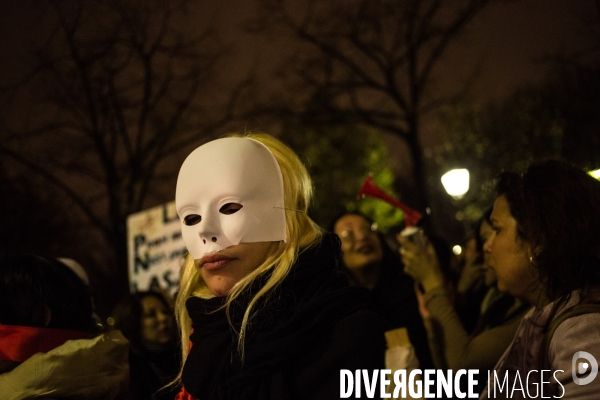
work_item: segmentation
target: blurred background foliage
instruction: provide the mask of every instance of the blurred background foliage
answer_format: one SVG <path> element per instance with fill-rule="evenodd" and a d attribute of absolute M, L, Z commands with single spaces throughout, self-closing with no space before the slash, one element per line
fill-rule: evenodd
<path fill-rule="evenodd" d="M 402 222 L 403 212 L 382 201 L 371 197 L 357 198 L 357 193 L 369 173 L 377 185 L 391 195 L 398 198 L 394 188 L 395 176 L 393 171 L 395 162 L 390 157 L 387 146 L 380 133 L 371 128 L 354 125 L 334 125 L 308 128 L 297 125 L 285 127 L 280 138 L 298 153 L 310 172 L 315 189 L 315 197 L 310 212 L 312 218 L 324 228 L 329 228 L 333 218 L 343 211 L 358 211 L 367 215 L 377 222 L 381 230 L 385 231 Z"/>
<path fill-rule="evenodd" d="M 455 203 L 469 222 L 473 222 L 481 216 L 481 212 L 491 205 L 494 199 L 493 180 L 501 170 L 524 171 L 529 164 L 535 160 L 560 159 L 589 171 L 600 167 L 600 114 L 591 111 L 600 109 L 600 68 L 571 63 L 567 65 L 557 64 L 554 72 L 543 83 L 520 89 L 503 101 L 484 105 L 474 102 L 464 101 L 444 111 L 435 130 L 440 142 L 426 152 L 429 169 L 429 184 L 432 188 L 444 172 L 453 168 L 467 168 L 470 172 L 471 188 L 464 198 Z"/>

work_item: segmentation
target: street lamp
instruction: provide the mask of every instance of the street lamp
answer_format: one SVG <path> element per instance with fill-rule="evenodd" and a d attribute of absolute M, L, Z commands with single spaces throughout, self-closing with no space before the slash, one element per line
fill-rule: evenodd
<path fill-rule="evenodd" d="M 451 196 L 456 199 L 461 199 L 464 195 L 469 189 L 469 171 L 466 169 L 454 169 L 445 173 L 441 178 L 442 183 L 447 193 Z"/>
<path fill-rule="evenodd" d="M 587 173 L 596 179 L 599 179 L 600 181 L 600 169 L 596 169 L 596 170 L 590 171 Z"/>

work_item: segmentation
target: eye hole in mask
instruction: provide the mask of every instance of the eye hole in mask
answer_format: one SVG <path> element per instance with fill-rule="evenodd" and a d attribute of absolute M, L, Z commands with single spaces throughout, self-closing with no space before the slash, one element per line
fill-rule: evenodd
<path fill-rule="evenodd" d="M 196 225 L 197 223 L 201 222 L 201 216 L 196 214 L 191 214 L 184 217 L 184 221 L 185 225 L 190 226 Z"/>
<path fill-rule="evenodd" d="M 233 214 L 243 208 L 243 205 L 236 203 L 227 203 L 222 206 L 219 210 L 220 213 L 227 215 Z"/>

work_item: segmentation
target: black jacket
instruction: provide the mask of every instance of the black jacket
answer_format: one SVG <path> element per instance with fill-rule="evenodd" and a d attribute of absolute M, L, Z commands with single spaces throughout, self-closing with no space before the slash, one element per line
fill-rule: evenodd
<path fill-rule="evenodd" d="M 421 369 L 433 368 L 433 364 L 427 338 L 427 332 L 418 309 L 418 303 L 414 289 L 414 280 L 403 272 L 403 266 L 400 259 L 386 249 L 381 267 L 381 276 L 378 283 L 371 291 L 371 298 L 376 312 L 384 318 L 384 327 L 386 331 L 402 327 L 406 327 L 411 343 L 415 350 Z"/>
<path fill-rule="evenodd" d="M 240 322 L 248 300 L 265 282 L 259 278 L 232 306 L 230 313 L 233 328 L 229 323 L 224 309 L 218 310 L 223 303 L 223 298 L 204 299 L 190 298 L 186 304 L 192 321 L 193 333 L 190 338 L 193 344 L 185 365 L 182 378 L 186 390 L 200 400 L 221 399 L 339 399 L 341 369 L 366 369 L 370 371 L 384 368 L 384 354 L 385 348 L 382 319 L 369 309 L 368 292 L 363 289 L 349 287 L 346 276 L 338 269 L 339 239 L 334 235 L 326 234 L 320 244 L 302 253 L 290 273 L 266 302 L 257 307 L 258 313 L 251 319 L 244 349 L 243 363 L 237 348 L 237 337 L 233 330 L 239 330 Z"/>

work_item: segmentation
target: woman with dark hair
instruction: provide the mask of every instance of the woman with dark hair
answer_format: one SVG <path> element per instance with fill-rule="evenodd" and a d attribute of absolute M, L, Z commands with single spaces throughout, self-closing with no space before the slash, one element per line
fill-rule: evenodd
<path fill-rule="evenodd" d="M 509 295 L 497 294 L 495 287 L 495 276 L 491 268 L 488 254 L 484 254 L 482 262 L 486 287 L 490 287 L 490 298 L 486 298 L 486 305 L 482 308 L 475 328 L 472 332 L 466 328 L 456 306 L 444 285 L 444 279 L 433 246 L 427 243 L 421 248 L 405 238 L 398 236 L 401 247 L 401 252 L 406 272 L 421 284 L 415 288 L 426 317 L 430 344 L 437 368 L 457 370 L 462 369 L 479 369 L 479 393 L 484 386 L 488 370 L 492 369 L 510 343 L 523 316 L 530 307 Z M 483 253 L 484 244 L 491 234 L 491 226 L 485 215 L 478 224 L 476 239 L 478 246 L 478 252 Z"/>
<path fill-rule="evenodd" d="M 92 305 L 90 296 L 82 280 L 71 270 L 58 260 L 31 255 L 24 255 L 6 259 L 0 263 L 0 399 L 52 398 L 63 398 L 110 399 L 122 398 L 125 392 L 128 371 L 127 358 L 128 343 L 119 331 L 94 336 L 96 329 L 92 315 Z"/>
<path fill-rule="evenodd" d="M 420 368 L 428 368 L 433 366 L 427 341 L 426 331 L 418 309 L 418 305 L 413 287 L 414 283 L 412 279 L 404 273 L 401 261 L 397 254 L 388 246 L 382 234 L 377 231 L 377 225 L 363 214 L 356 212 L 343 212 L 334 219 L 331 227 L 333 232 L 337 234 L 341 241 L 342 257 L 342 266 L 346 272 L 352 285 L 369 289 L 374 308 L 385 320 L 385 331 L 391 331 L 398 328 L 405 327 L 418 359 Z"/>
<path fill-rule="evenodd" d="M 172 307 L 161 293 L 150 291 L 143 291 L 129 295 L 120 301 L 113 309 L 114 328 L 120 330 L 130 342 L 130 388 L 133 399 L 139 400 L 148 399 L 173 399 L 179 389 L 176 385 L 160 390 L 175 379 L 179 371 L 180 363 L 180 353 Z"/>
<path fill-rule="evenodd" d="M 496 366 L 490 382 L 489 393 L 485 392 L 481 398 L 520 398 L 537 393 L 542 397 L 556 397 L 568 399 L 584 399 L 596 398 L 600 392 L 600 379 L 594 379 L 597 373 L 597 361 L 600 356 L 600 336 L 597 331 L 600 324 L 600 308 L 596 303 L 600 297 L 600 183 L 581 170 L 557 161 L 533 163 L 523 175 L 507 172 L 500 174 L 497 185 L 497 196 L 491 217 L 493 233 L 486 245 L 496 274 L 499 289 L 535 305 L 524 317 L 511 344 Z M 508 388 L 503 392 L 494 383 L 494 375 L 500 380 L 508 378 Z"/>

